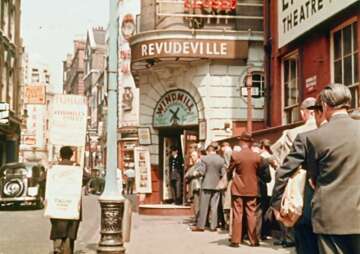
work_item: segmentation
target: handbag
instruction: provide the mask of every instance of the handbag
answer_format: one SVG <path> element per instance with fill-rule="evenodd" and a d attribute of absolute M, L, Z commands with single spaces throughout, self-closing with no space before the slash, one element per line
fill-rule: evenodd
<path fill-rule="evenodd" d="M 282 197 L 280 211 L 281 217 L 280 221 L 287 227 L 291 227 L 295 225 L 295 224 L 299 219 L 302 216 L 304 203 L 304 194 L 306 179 L 306 170 L 299 168 L 290 178 L 286 186 L 285 191 Z"/>

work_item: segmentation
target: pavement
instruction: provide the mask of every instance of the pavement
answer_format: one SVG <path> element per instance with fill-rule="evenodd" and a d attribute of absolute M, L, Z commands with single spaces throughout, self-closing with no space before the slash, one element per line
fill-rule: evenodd
<path fill-rule="evenodd" d="M 231 254 L 233 253 L 240 254 L 258 253 L 261 254 L 290 254 L 295 253 L 293 249 L 285 249 L 273 246 L 271 241 L 261 242 L 261 247 L 251 247 L 245 244 L 240 246 L 240 248 L 232 248 L 228 246 L 228 237 L 226 233 L 211 232 L 207 231 L 203 232 L 191 232 L 187 224 L 188 218 L 184 217 L 142 216 L 134 213 L 132 220 L 132 230 L 130 243 L 125 243 L 126 253 L 131 254 L 214 254 L 224 253 Z M 43 216 L 43 210 L 34 210 L 25 208 L 20 210 L 16 209 L 2 209 L 0 212 L 0 254 L 47 254 L 51 253 L 52 247 L 52 243 L 49 239 L 50 227 L 50 223 L 48 219 Z M 75 254 L 95 254 L 99 240 L 100 210 L 98 202 L 98 196 L 85 196 L 83 200 L 83 220 L 80 227 Z"/>

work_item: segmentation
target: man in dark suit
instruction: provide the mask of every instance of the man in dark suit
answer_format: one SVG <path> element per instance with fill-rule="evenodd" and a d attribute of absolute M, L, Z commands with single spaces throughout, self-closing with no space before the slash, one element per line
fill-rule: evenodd
<path fill-rule="evenodd" d="M 259 246 L 259 240 L 256 231 L 256 212 L 258 204 L 258 199 L 260 192 L 258 183 L 259 181 L 259 176 L 263 175 L 267 166 L 261 156 L 251 150 L 251 147 L 253 140 L 250 133 L 244 132 L 240 137 L 240 143 L 242 150 L 239 152 L 234 152 L 232 153 L 230 165 L 227 173 L 232 177 L 233 181 L 231 189 L 232 198 L 233 220 L 232 226 L 231 245 L 233 247 L 238 247 L 242 240 L 242 234 L 244 211 L 247 219 L 248 236 L 250 241 L 251 246 Z M 267 169 L 267 179 L 264 181 L 270 181 L 270 174 Z"/>
<path fill-rule="evenodd" d="M 171 155 L 169 159 L 169 173 L 171 188 L 172 197 L 175 204 L 179 205 L 182 202 L 181 193 L 183 169 L 183 161 L 179 154 L 179 151 L 177 147 L 173 146 L 171 149 Z"/>
<path fill-rule="evenodd" d="M 202 159 L 205 166 L 205 172 L 201 188 L 200 204 L 200 208 L 199 217 L 197 222 L 197 226 L 192 228 L 192 231 L 204 231 L 208 215 L 209 207 L 210 209 L 210 230 L 215 232 L 218 222 L 218 210 L 220 195 L 220 193 L 218 189 L 218 185 L 221 178 L 226 172 L 225 169 L 225 160 L 221 156 L 216 153 L 217 147 L 213 142 L 207 147 L 208 155 Z"/>
<path fill-rule="evenodd" d="M 314 231 L 318 236 L 318 245 L 320 254 L 339 253 L 360 253 L 360 153 L 360 143 L 358 139 L 360 135 L 360 122 L 350 118 L 347 111 L 351 104 L 351 92 L 346 86 L 339 84 L 330 84 L 321 91 L 320 96 L 323 111 L 328 123 L 318 129 L 296 138 L 291 153 L 286 159 L 284 165 L 276 172 L 276 181 L 273 195 L 272 206 L 278 219 L 284 219 L 279 212 L 281 196 L 284 192 L 289 177 L 303 164 L 308 171 L 315 186 L 314 196 L 312 200 L 312 223 Z"/>

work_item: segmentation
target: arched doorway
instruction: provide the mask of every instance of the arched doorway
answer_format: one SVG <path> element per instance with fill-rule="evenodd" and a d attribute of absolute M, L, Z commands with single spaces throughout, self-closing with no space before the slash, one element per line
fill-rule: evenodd
<path fill-rule="evenodd" d="M 160 98 L 156 105 L 153 116 L 153 127 L 159 130 L 159 141 L 160 169 L 162 181 L 161 191 L 162 195 L 162 200 L 165 202 L 173 200 L 175 199 L 172 195 L 170 179 L 169 162 L 172 147 L 177 147 L 183 162 L 182 177 L 182 201 L 186 202 L 186 189 L 183 179 L 186 169 L 190 166 L 189 159 L 190 152 L 195 148 L 198 141 L 199 117 L 199 113 L 197 105 L 193 97 L 187 91 L 180 89 L 175 89 L 169 91 Z"/>

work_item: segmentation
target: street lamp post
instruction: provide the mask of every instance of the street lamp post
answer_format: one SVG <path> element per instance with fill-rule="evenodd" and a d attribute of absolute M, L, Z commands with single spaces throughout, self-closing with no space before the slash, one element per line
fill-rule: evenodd
<path fill-rule="evenodd" d="M 101 209 L 101 238 L 98 247 L 98 253 L 101 254 L 121 254 L 125 253 L 125 249 L 123 245 L 122 232 L 122 221 L 124 210 L 124 203 L 125 199 L 121 192 L 122 186 L 118 186 L 117 177 L 117 109 L 118 105 L 117 100 L 118 96 L 117 95 L 118 86 L 117 82 L 118 64 L 118 50 L 117 46 L 118 30 L 117 5 L 117 0 L 110 0 L 110 17 L 108 35 L 108 83 L 108 101 L 107 126 L 106 173 L 106 180 L 104 192 L 99 198 Z"/>
<path fill-rule="evenodd" d="M 247 90 L 247 131 L 250 133 L 252 133 L 252 120 L 253 122 L 252 115 L 252 74 L 249 67 L 247 74 L 246 84 Z"/>

